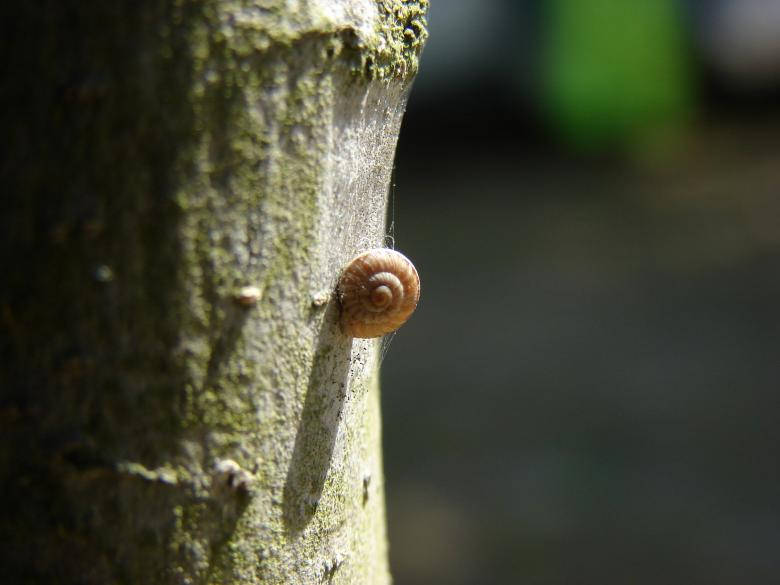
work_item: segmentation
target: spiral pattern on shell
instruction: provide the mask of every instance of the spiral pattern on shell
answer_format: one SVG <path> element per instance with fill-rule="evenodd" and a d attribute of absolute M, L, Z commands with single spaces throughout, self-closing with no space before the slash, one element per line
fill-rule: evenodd
<path fill-rule="evenodd" d="M 352 337 L 367 338 L 379 337 L 398 329 L 409 317 L 415 309 L 419 299 L 420 283 L 418 274 L 412 263 L 402 254 L 390 249 L 378 248 L 362 253 L 351 260 L 343 271 L 338 284 L 338 296 L 341 306 L 341 326 L 344 333 Z"/>

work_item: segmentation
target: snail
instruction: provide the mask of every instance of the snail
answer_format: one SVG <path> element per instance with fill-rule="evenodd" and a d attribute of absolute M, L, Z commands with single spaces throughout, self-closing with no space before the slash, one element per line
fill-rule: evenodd
<path fill-rule="evenodd" d="M 415 309 L 419 299 L 420 283 L 418 274 L 412 263 L 402 254 L 391 249 L 377 248 L 362 253 L 351 260 L 343 270 L 337 288 L 341 309 L 341 327 L 344 333 L 352 337 L 365 338 L 379 337 L 396 330 L 406 321 Z"/>

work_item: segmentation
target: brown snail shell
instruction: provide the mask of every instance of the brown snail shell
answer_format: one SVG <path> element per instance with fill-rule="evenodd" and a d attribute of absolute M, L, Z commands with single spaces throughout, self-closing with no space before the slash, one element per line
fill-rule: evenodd
<path fill-rule="evenodd" d="M 358 255 L 349 262 L 343 271 L 338 284 L 338 296 L 341 306 L 341 327 L 344 333 L 352 337 L 365 338 L 379 337 L 398 329 L 409 317 L 415 309 L 419 299 L 420 289 L 420 281 L 416 270 L 411 262 L 402 254 L 391 249 L 377 248 Z"/>

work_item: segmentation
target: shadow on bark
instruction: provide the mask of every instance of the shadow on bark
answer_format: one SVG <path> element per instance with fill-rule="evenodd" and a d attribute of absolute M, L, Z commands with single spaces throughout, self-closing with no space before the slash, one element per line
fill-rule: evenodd
<path fill-rule="evenodd" d="M 177 459 L 183 430 L 180 394 L 192 378 L 178 352 L 186 313 L 179 228 L 185 212 L 176 196 L 193 174 L 190 152 L 200 140 L 190 89 L 193 85 L 192 34 L 205 21 L 200 3 L 122 1 L 109 3 L 18 3 L 6 20 L 13 25 L 0 42 L 9 72 L 2 82 L 0 123 L 13 146 L 0 157 L 5 190 L 0 225 L 0 256 L 5 270 L 0 282 L 0 486 L 0 571 L 2 583 L 181 583 L 178 573 L 167 578 L 171 568 L 183 567 L 190 580 L 199 567 L 168 546 L 177 524 L 176 511 L 193 502 L 188 485 L 161 478 L 157 467 Z M 141 473 L 118 472 L 119 462 L 133 462 Z M 235 523 L 232 515 L 215 539 L 225 539 Z M 241 514 L 239 499 L 234 516 Z"/>
<path fill-rule="evenodd" d="M 337 318 L 338 308 L 335 302 L 331 302 L 328 306 L 324 321 L 326 325 L 320 334 L 311 369 L 311 374 L 283 494 L 283 515 L 285 526 L 288 532 L 295 535 L 305 528 L 312 519 L 318 507 L 332 459 L 337 433 L 346 396 L 350 364 L 352 340 L 337 332 Z"/>

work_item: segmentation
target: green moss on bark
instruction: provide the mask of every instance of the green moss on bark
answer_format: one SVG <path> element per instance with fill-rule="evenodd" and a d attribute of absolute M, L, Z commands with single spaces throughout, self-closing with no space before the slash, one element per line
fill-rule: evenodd
<path fill-rule="evenodd" d="M 90 5 L 20 3 L 7 20 L 15 25 L 2 39 L 11 74 L 4 77 L 2 125 L 14 147 L 3 156 L 2 167 L 7 193 L 0 237 L 6 278 L 0 286 L 2 335 L 0 478 L 4 567 L 15 581 L 77 583 L 287 583 L 291 582 L 378 583 L 387 582 L 374 342 L 350 341 L 339 332 L 334 300 L 320 308 L 311 298 L 333 288 L 341 264 L 357 250 L 380 242 L 394 145 L 407 91 L 425 35 L 425 1 L 358 3 L 309 2 L 291 14 L 282 1 L 147 1 Z M 235 293 L 250 284 L 263 293 L 253 307 L 238 303 Z"/>

